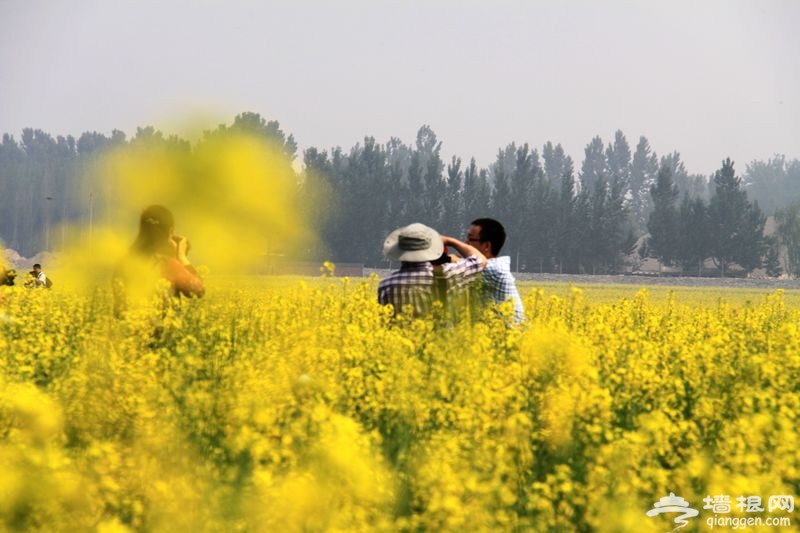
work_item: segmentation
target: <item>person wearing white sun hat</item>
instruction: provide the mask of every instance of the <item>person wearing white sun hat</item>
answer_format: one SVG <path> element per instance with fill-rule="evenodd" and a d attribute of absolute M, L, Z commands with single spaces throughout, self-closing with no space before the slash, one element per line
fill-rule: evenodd
<path fill-rule="evenodd" d="M 434 301 L 453 294 L 464 295 L 468 286 L 477 279 L 486 265 L 487 259 L 477 248 L 451 237 L 441 235 L 435 230 L 421 223 L 414 223 L 395 230 L 385 238 L 383 249 L 384 255 L 391 260 L 401 261 L 401 267 L 380 282 L 378 293 L 379 302 L 383 305 L 393 305 L 394 314 L 409 313 L 416 318 L 430 313 Z M 461 255 L 461 259 L 434 266 L 431 262 L 438 262 L 447 247 L 452 247 Z"/>

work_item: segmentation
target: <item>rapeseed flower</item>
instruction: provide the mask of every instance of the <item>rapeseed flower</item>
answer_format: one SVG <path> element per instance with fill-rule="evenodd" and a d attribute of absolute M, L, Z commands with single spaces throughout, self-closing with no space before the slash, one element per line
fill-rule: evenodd
<path fill-rule="evenodd" d="M 271 278 L 238 280 L 209 276 L 207 297 L 164 307 L 146 300 L 120 320 L 111 319 L 111 291 L 72 291 L 67 277 L 57 291 L 3 290 L 0 312 L 0 380 L 0 530 L 199 531 L 661 531 L 645 514 L 660 497 L 675 491 L 700 510 L 706 495 L 761 496 L 795 493 L 800 472 L 799 442 L 800 306 L 792 291 L 725 299 L 726 293 L 607 289 L 598 297 L 591 289 L 523 287 L 528 323 L 516 328 L 496 312 L 477 313 L 468 320 L 444 324 L 415 319 L 396 320 L 375 301 L 376 277 L 364 280 Z"/>

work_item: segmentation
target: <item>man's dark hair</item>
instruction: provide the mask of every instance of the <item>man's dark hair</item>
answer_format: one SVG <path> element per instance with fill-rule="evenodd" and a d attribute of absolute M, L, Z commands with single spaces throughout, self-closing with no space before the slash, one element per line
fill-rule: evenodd
<path fill-rule="evenodd" d="M 484 242 L 489 241 L 493 255 L 497 256 L 505 243 L 506 235 L 503 225 L 496 220 L 489 218 L 480 218 L 471 222 L 471 225 L 480 226 L 479 242 Z"/>
<path fill-rule="evenodd" d="M 41 268 L 41 264 L 37 263 L 33 265 L 34 270 L 36 268 L 42 269 Z"/>

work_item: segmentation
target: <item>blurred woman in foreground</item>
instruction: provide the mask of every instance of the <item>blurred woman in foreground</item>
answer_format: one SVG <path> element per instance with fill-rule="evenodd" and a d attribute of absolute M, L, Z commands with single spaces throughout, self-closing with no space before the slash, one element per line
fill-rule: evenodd
<path fill-rule="evenodd" d="M 188 239 L 174 234 L 174 216 L 165 206 L 153 205 L 146 208 L 140 216 L 139 232 L 126 257 L 116 269 L 113 282 L 114 294 L 114 311 L 116 316 L 120 316 L 127 308 L 131 296 L 147 297 L 152 294 L 160 279 L 162 286 L 168 282 L 167 290 L 171 296 L 203 297 L 205 291 L 203 282 L 188 259 L 189 245 Z"/>

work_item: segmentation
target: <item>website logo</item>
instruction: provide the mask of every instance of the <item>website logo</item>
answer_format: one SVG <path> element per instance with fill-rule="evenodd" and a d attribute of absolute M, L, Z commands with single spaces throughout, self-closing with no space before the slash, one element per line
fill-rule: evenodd
<path fill-rule="evenodd" d="M 681 515 L 675 518 L 674 523 L 679 524 L 673 531 L 680 529 L 689 524 L 687 518 L 697 517 L 699 511 L 689 507 L 689 503 L 681 497 L 676 496 L 671 491 L 669 497 L 662 497 L 658 502 L 654 503 L 654 509 L 649 510 L 645 515 L 652 517 L 664 513 L 681 513 Z"/>

